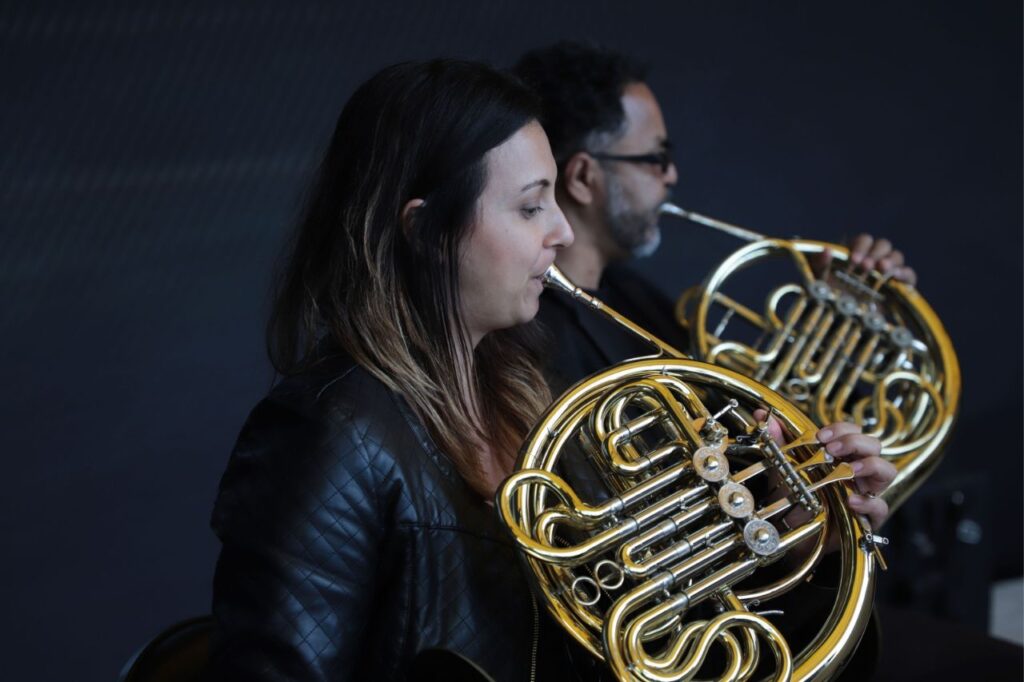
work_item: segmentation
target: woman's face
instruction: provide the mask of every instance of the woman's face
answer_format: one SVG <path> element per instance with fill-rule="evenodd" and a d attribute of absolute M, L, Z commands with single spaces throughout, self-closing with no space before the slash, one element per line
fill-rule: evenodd
<path fill-rule="evenodd" d="M 573 232 L 553 198 L 557 170 L 546 135 L 539 123 L 532 122 L 521 129 L 501 145 L 489 151 L 485 157 L 487 177 L 486 185 L 478 201 L 475 222 L 461 246 L 459 270 L 462 313 L 474 347 L 486 333 L 528 322 L 536 315 L 543 286 L 541 276 L 554 261 L 557 248 L 572 244 Z"/>

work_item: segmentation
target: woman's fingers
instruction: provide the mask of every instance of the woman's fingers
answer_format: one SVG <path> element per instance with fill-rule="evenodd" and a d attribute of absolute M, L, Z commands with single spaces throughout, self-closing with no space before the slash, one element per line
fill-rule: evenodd
<path fill-rule="evenodd" d="M 866 514 L 871 518 L 873 527 L 880 526 L 888 514 L 888 507 L 884 501 L 873 497 L 887 489 L 895 478 L 897 472 L 895 467 L 888 461 L 880 457 L 881 443 L 877 438 L 863 434 L 859 426 L 848 422 L 842 422 L 826 426 L 818 432 L 817 437 L 825 446 L 826 451 L 836 457 L 848 460 L 853 471 L 856 488 L 861 494 L 850 496 L 850 507 L 856 512 Z"/>
<path fill-rule="evenodd" d="M 855 494 L 849 496 L 848 501 L 849 507 L 856 513 L 863 514 L 868 517 L 871 523 L 872 529 L 877 531 L 882 525 L 888 516 L 888 506 L 884 499 Z"/>
<path fill-rule="evenodd" d="M 831 424 L 819 430 L 816 436 L 821 443 L 825 445 L 826 451 L 836 457 L 872 457 L 880 454 L 881 444 L 877 438 L 862 434 L 861 426 L 848 422 Z"/>
<path fill-rule="evenodd" d="M 851 463 L 857 485 L 862 493 L 878 494 L 889 488 L 897 473 L 896 468 L 889 462 L 879 457 L 875 456 L 856 460 Z"/>
<path fill-rule="evenodd" d="M 773 417 L 768 419 L 768 426 L 769 434 L 779 445 L 784 444 L 787 440 L 786 435 L 783 430 L 781 423 Z M 754 410 L 753 415 L 758 422 L 764 421 L 768 415 L 766 410 L 759 408 Z"/>
<path fill-rule="evenodd" d="M 861 433 L 862 429 L 859 425 L 849 422 L 839 422 L 825 426 L 817 432 L 816 436 L 819 441 L 826 444 L 834 440 L 848 435 Z"/>
<path fill-rule="evenodd" d="M 826 451 L 836 457 L 854 458 L 875 457 L 880 454 L 881 444 L 877 438 L 858 433 L 853 433 L 836 438 L 826 443 Z"/>

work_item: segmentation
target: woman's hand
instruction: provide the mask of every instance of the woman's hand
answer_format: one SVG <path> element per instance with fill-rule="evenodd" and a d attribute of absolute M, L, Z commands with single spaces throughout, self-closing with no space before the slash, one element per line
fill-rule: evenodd
<path fill-rule="evenodd" d="M 826 451 L 837 459 L 848 461 L 855 474 L 854 481 L 859 494 L 850 495 L 848 499 L 849 506 L 854 512 L 866 515 L 871 522 L 873 529 L 877 530 L 885 521 L 889 512 L 887 503 L 882 499 L 875 497 L 889 487 L 897 473 L 896 468 L 888 461 L 880 457 L 881 443 L 877 438 L 863 434 L 860 425 L 844 422 L 839 422 L 825 427 L 817 432 L 816 437 L 825 447 Z"/>
<path fill-rule="evenodd" d="M 875 497 L 889 487 L 897 473 L 895 467 L 889 462 L 880 457 L 881 443 L 877 438 L 863 434 L 860 426 L 852 423 L 840 422 L 821 428 L 816 434 L 818 441 L 824 445 L 827 452 L 838 460 L 847 460 L 854 472 L 854 486 L 860 493 L 848 496 L 848 505 L 853 512 L 867 516 L 876 531 L 885 521 L 889 512 L 887 503 L 882 499 Z M 778 421 L 773 418 L 768 422 L 769 433 L 779 444 L 784 444 L 787 439 Z M 762 420 L 767 416 L 763 410 L 755 410 L 754 419 Z"/>

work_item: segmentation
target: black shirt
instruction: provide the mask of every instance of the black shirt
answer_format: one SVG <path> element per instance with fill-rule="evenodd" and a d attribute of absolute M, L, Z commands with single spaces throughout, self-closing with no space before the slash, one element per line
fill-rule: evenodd
<path fill-rule="evenodd" d="M 625 360 L 651 355 L 658 352 L 635 335 L 599 313 L 559 292 L 549 290 L 542 294 L 538 318 L 547 335 L 546 354 L 547 373 L 553 392 L 557 395 L 576 382 L 598 371 Z M 686 332 L 675 322 L 673 302 L 647 280 L 625 267 L 613 266 L 607 268 L 597 290 L 589 292 L 624 316 L 682 352 L 689 352 L 689 342 Z"/>

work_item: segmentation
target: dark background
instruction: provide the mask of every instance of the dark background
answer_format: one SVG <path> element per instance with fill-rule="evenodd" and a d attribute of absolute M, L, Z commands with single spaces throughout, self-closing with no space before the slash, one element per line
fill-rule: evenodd
<path fill-rule="evenodd" d="M 4 487 L 1 497 L 4 678 L 15 680 L 109 680 L 138 646 L 170 622 L 207 611 L 217 542 L 206 526 L 220 473 L 244 417 L 273 379 L 261 345 L 268 275 L 309 174 L 346 98 L 357 84 L 388 62 L 446 54 L 508 64 L 524 49 L 564 38 L 593 39 L 646 58 L 678 153 L 680 204 L 767 233 L 837 240 L 863 230 L 886 235 L 905 251 L 920 275 L 920 288 L 946 324 L 959 352 L 965 387 L 957 436 L 932 492 L 926 518 L 951 514 L 947 498 L 969 506 L 982 534 L 957 536 L 977 553 L 949 552 L 948 531 L 935 531 L 929 569 L 942 590 L 983 594 L 987 580 L 1021 573 L 1021 7 L 1019 2 L 740 3 L 736 2 L 485 2 L 319 3 L 207 0 L 186 2 L 28 2 L 0 7 L 0 278 L 0 370 Z M 641 265 L 673 296 L 738 244 L 682 223 L 668 223 L 661 253 Z M 939 615 L 983 625 L 984 605 L 942 609 Z"/>

